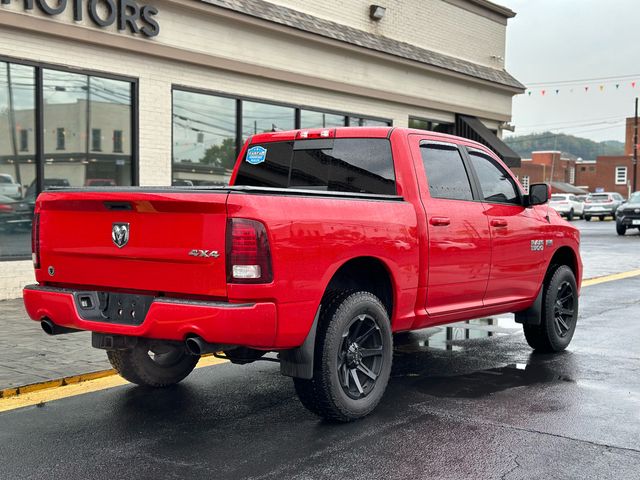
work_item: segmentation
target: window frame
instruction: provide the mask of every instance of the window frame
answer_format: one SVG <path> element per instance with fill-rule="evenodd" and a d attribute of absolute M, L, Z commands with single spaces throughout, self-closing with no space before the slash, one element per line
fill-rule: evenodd
<path fill-rule="evenodd" d="M 139 160 L 139 78 L 130 76 L 116 74 L 99 70 L 87 69 L 46 62 L 34 61 L 0 54 L 0 62 L 31 67 L 34 69 L 34 145 L 33 156 L 35 163 L 36 196 L 42 192 L 44 184 L 45 175 L 44 104 L 44 95 L 43 91 L 44 79 L 43 70 L 51 70 L 97 77 L 129 83 L 131 97 L 130 110 L 131 136 L 130 141 L 131 155 L 131 180 L 132 186 L 138 186 L 140 169 Z M 31 254 L 26 255 L 6 256 L 0 257 L 0 262 L 31 260 Z"/>
<path fill-rule="evenodd" d="M 91 128 L 91 152 L 102 152 L 102 129 L 98 128 Z"/>
<path fill-rule="evenodd" d="M 626 166 L 616 166 L 615 168 L 614 177 L 615 185 L 626 185 L 628 181 L 628 167 Z M 624 179 L 623 181 L 619 181 L 619 172 L 623 172 L 624 174 Z"/>
<path fill-rule="evenodd" d="M 19 131 L 19 152 L 28 152 L 29 150 L 29 130 L 22 127 Z"/>
<path fill-rule="evenodd" d="M 114 129 L 113 134 L 113 153 L 122 153 L 124 152 L 123 145 L 123 137 L 124 139 L 123 130 L 121 129 Z"/>

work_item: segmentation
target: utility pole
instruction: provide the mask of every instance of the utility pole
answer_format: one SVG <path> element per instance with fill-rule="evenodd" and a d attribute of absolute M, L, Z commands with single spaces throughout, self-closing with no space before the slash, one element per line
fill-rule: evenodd
<path fill-rule="evenodd" d="M 11 64 L 7 63 L 6 66 L 6 71 L 8 90 L 8 110 L 10 129 L 10 140 L 12 144 L 14 168 L 15 172 L 15 182 L 22 186 L 21 172 L 20 169 L 20 164 L 18 156 L 17 136 L 17 124 L 15 114 L 15 107 L 13 99 L 13 91 L 11 73 Z"/>
<path fill-rule="evenodd" d="M 634 125 L 633 148 L 633 192 L 637 191 L 637 174 L 638 152 L 638 96 L 635 99 L 635 108 Z"/>

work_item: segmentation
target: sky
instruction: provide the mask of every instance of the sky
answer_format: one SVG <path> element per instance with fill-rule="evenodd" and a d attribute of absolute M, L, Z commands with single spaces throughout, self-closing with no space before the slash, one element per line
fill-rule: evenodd
<path fill-rule="evenodd" d="M 514 97 L 512 122 L 516 127 L 515 135 L 546 131 L 570 134 L 598 141 L 607 140 L 624 141 L 624 118 L 634 115 L 634 98 L 640 94 L 640 32 L 638 25 L 640 1 L 635 0 L 492 0 L 515 11 L 517 15 L 508 22 L 507 33 L 506 70 L 530 88 L 525 94 Z"/>

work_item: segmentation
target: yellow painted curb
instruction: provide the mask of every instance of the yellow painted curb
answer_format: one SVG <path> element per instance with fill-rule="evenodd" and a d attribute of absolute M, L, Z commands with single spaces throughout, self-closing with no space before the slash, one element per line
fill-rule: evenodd
<path fill-rule="evenodd" d="M 111 369 L 66 377 L 58 379 L 30 384 L 22 386 L 9 388 L 0 391 L 0 399 L 4 399 L 15 396 L 42 390 L 60 387 L 101 378 L 102 378 L 116 374 L 115 370 Z"/>
<path fill-rule="evenodd" d="M 12 410 L 23 407 L 41 404 L 59 399 L 97 391 L 127 384 L 128 382 L 116 374 L 115 370 L 110 369 L 87 374 L 72 376 L 60 379 L 23 386 L 5 389 L 0 392 L 0 412 Z M 227 360 L 217 358 L 211 355 L 201 357 L 196 369 L 225 363 Z"/>
<path fill-rule="evenodd" d="M 583 281 L 581 286 L 586 287 L 608 282 L 613 281 L 620 280 L 640 276 L 640 269 L 614 274 L 591 278 Z"/>

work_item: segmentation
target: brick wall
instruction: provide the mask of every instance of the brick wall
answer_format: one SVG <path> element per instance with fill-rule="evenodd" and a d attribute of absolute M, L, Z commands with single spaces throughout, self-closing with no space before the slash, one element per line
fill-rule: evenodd
<path fill-rule="evenodd" d="M 619 193 L 625 197 L 628 197 L 633 182 L 632 175 L 633 170 L 632 159 L 628 156 L 598 156 L 595 164 L 577 164 L 576 185 L 587 186 L 590 192 L 594 192 L 598 189 L 603 189 L 603 191 Z M 625 167 L 627 170 L 627 182 L 623 184 L 616 184 L 616 167 Z"/>
<path fill-rule="evenodd" d="M 571 171 L 576 172 L 576 161 L 572 159 L 563 158 L 561 152 L 557 151 L 542 151 L 538 152 L 532 152 L 532 159 L 523 159 L 521 167 L 512 169 L 522 180 L 523 176 L 530 176 L 530 183 L 555 182 L 571 183 L 572 177 Z"/>

